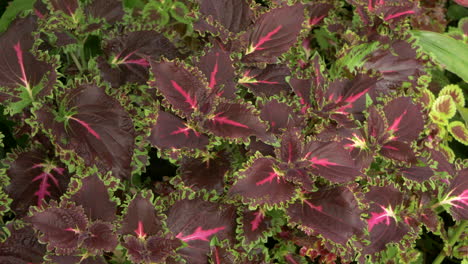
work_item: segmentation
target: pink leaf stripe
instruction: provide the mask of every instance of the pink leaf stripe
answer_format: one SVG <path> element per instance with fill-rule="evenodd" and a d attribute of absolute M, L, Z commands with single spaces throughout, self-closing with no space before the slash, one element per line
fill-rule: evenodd
<path fill-rule="evenodd" d="M 79 119 L 72 117 L 69 118 L 77 122 L 81 125 L 86 128 L 89 133 L 93 135 L 96 139 L 100 140 L 101 139 L 98 133 L 93 129 L 91 127 L 89 124 Z"/>
<path fill-rule="evenodd" d="M 363 91 L 357 94 L 351 96 L 346 99 L 345 102 L 348 103 L 348 104 L 341 107 L 337 110 L 337 112 L 344 113 L 346 109 L 351 108 L 353 107 L 353 103 L 360 98 L 369 91 L 369 88 L 368 88 Z M 341 97 L 337 100 L 339 101 L 341 98 Z"/>
<path fill-rule="evenodd" d="M 23 56 L 23 51 L 22 53 L 20 42 L 19 42 L 15 45 L 14 46 L 14 50 L 15 50 L 18 61 L 19 66 L 20 66 L 22 77 L 20 77 L 20 79 L 24 86 L 29 90 L 30 90 L 30 85 L 27 79 L 26 73 L 25 70 Z"/>
<path fill-rule="evenodd" d="M 309 25 L 312 26 L 313 26 L 319 23 L 325 16 L 326 15 L 322 15 L 322 16 L 311 18 L 309 21 Z"/>
<path fill-rule="evenodd" d="M 261 47 L 262 45 L 268 41 L 270 41 L 273 36 L 274 35 L 278 33 L 282 27 L 282 25 L 277 26 L 274 30 L 270 32 L 259 40 L 257 44 L 249 49 L 246 54 L 248 54 L 252 53 L 257 50 L 261 50 L 265 49 Z"/>
<path fill-rule="evenodd" d="M 326 158 L 320 159 L 316 157 L 312 157 L 312 158 L 308 160 L 313 164 L 311 166 L 315 168 L 317 167 L 314 165 L 325 166 L 323 167 L 335 166 L 339 165 L 339 164 L 332 162 L 331 162 L 327 159 Z M 308 154 L 310 154 L 309 152 Z"/>
<path fill-rule="evenodd" d="M 180 93 L 185 99 L 185 103 L 186 102 L 190 105 L 192 109 L 196 109 L 197 105 L 197 103 L 195 99 L 191 98 L 189 94 L 185 91 L 184 91 L 182 87 L 175 82 L 176 81 L 171 80 L 171 83 L 176 91 Z"/>
<path fill-rule="evenodd" d="M 213 70 L 210 75 L 210 79 L 209 88 L 213 89 L 216 84 L 216 75 L 218 72 L 218 64 L 219 56 L 219 52 L 217 52 L 216 55 L 216 62 L 214 66 Z"/>
<path fill-rule="evenodd" d="M 49 173 L 43 172 L 32 180 L 33 182 L 39 180 L 41 180 L 39 187 L 39 190 L 34 193 L 38 198 L 38 202 L 37 204 L 40 208 L 42 205 L 42 201 L 46 198 L 44 197 L 49 196 L 51 195 L 48 189 L 50 186 L 50 184 L 48 184 L 48 179 L 51 179 L 58 188 L 58 181 L 53 175 Z"/>
<path fill-rule="evenodd" d="M 136 230 L 133 231 L 136 233 L 136 234 L 138 238 L 143 239 L 148 235 L 144 232 L 144 229 L 142 221 L 138 221 L 138 226 Z"/>
<path fill-rule="evenodd" d="M 250 223 L 251 225 L 251 231 L 256 231 L 254 230 L 258 229 L 258 228 L 262 221 L 264 217 L 264 214 L 260 211 L 254 213 L 255 217 Z"/>
<path fill-rule="evenodd" d="M 230 125 L 238 127 L 246 128 L 250 128 L 249 127 L 245 125 L 235 121 L 231 120 L 226 117 L 223 117 L 219 116 L 223 114 L 223 112 L 222 112 L 217 114 L 213 117 L 212 121 L 215 123 L 217 122 L 217 123 Z"/>
<path fill-rule="evenodd" d="M 199 240 L 208 241 L 208 237 L 217 233 L 220 231 L 225 229 L 225 227 L 224 226 L 211 229 L 205 230 L 200 226 L 196 228 L 196 230 L 191 234 L 183 237 L 181 231 L 176 237 L 185 242 L 193 240 Z"/>
<path fill-rule="evenodd" d="M 459 209 L 463 207 L 460 205 L 460 204 L 464 205 L 464 206 L 468 206 L 468 189 L 465 189 L 460 195 L 456 196 L 450 197 L 450 193 L 442 202 L 441 200 L 440 204 L 448 204 Z M 456 203 L 461 203 L 459 204 Z"/>
<path fill-rule="evenodd" d="M 304 200 L 302 201 L 307 204 L 311 209 L 316 210 L 320 212 L 322 212 L 323 209 L 321 205 L 320 206 L 316 206 L 309 202 L 310 201 Z"/>
<path fill-rule="evenodd" d="M 175 135 L 183 133 L 187 139 L 189 136 L 189 131 L 193 131 L 196 136 L 199 137 L 200 137 L 200 133 L 196 131 L 189 127 L 178 127 L 178 130 L 176 130 L 170 133 L 170 135 Z"/>
<path fill-rule="evenodd" d="M 385 145 L 384 144 L 383 148 L 386 149 L 397 151 L 399 151 L 399 149 L 393 146 Z"/>
<path fill-rule="evenodd" d="M 389 15 L 383 19 L 386 21 L 405 15 L 410 14 L 415 14 L 415 11 L 411 10 L 406 11 L 402 12 L 401 12 L 390 15 Z"/>
<path fill-rule="evenodd" d="M 216 246 L 214 249 L 215 249 L 215 254 L 216 264 L 221 264 L 221 262 L 219 256 L 218 250 Z"/>
<path fill-rule="evenodd" d="M 114 60 L 114 63 L 119 64 L 137 64 L 144 67 L 148 67 L 150 66 L 149 62 L 145 59 L 143 58 L 131 60 L 127 59 L 131 56 L 137 52 L 135 50 L 127 55 L 122 59 L 120 59 L 120 55 L 122 54 L 117 55 Z"/>
<path fill-rule="evenodd" d="M 80 232 L 81 231 L 77 228 L 75 229 L 70 227 L 63 230 L 67 231 L 72 232 L 76 234 L 79 234 Z"/>
<path fill-rule="evenodd" d="M 371 212 L 371 218 L 367 220 L 368 224 L 368 230 L 371 231 L 375 225 L 379 224 L 383 222 L 388 226 L 390 225 L 390 220 L 391 218 L 395 218 L 393 211 L 382 206 L 379 206 L 384 210 L 381 213 Z"/>
<path fill-rule="evenodd" d="M 395 132 L 399 130 L 399 126 L 402 119 L 405 114 L 406 116 L 407 110 L 405 110 L 399 117 L 395 119 L 393 123 L 388 129 L 388 131 L 392 131 Z"/>
<path fill-rule="evenodd" d="M 262 185 L 266 183 L 271 183 L 276 177 L 276 179 L 279 184 L 280 177 L 279 179 L 279 175 L 275 172 L 270 172 L 268 177 L 267 177 L 264 179 L 260 181 L 256 182 L 256 186 Z"/>
<path fill-rule="evenodd" d="M 44 172 L 39 175 L 35 177 L 32 181 L 33 182 L 40 180 L 41 180 L 38 191 L 37 191 L 33 194 L 38 197 L 37 205 L 40 207 L 42 206 L 42 202 L 45 198 L 46 197 L 51 195 L 51 193 L 47 189 L 51 186 L 48 182 L 49 178 L 53 182 L 56 187 L 59 188 L 59 184 L 58 180 L 50 173 L 48 172 Z M 62 168 L 54 168 L 52 169 L 61 175 L 63 175 L 64 169 Z M 40 168 L 45 166 L 42 164 L 36 164 L 31 168 Z"/>

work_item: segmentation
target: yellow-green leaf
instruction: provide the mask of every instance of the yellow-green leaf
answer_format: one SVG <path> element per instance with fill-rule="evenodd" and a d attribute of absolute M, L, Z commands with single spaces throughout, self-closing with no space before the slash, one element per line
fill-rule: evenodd
<path fill-rule="evenodd" d="M 447 85 L 440 91 L 439 96 L 446 95 L 450 95 L 458 107 L 464 107 L 465 103 L 465 99 L 463 93 L 463 92 L 459 86 L 455 84 L 449 84 L 451 85 Z"/>
<path fill-rule="evenodd" d="M 447 120 L 451 118 L 456 114 L 456 109 L 457 111 L 456 105 L 454 101 L 450 95 L 442 95 L 437 98 L 434 103 L 432 107 L 431 112 L 435 112 L 436 114 L 442 118 Z"/>

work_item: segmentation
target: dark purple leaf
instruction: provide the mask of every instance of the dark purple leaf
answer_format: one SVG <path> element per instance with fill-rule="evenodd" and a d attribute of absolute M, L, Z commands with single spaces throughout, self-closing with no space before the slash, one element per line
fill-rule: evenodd
<path fill-rule="evenodd" d="M 271 137 L 267 132 L 267 127 L 255 113 L 253 107 L 246 103 L 232 103 L 227 101 L 221 100 L 211 112 L 208 116 L 203 125 L 203 127 L 212 133 L 217 136 L 235 139 L 239 138 L 244 140 L 253 135 L 264 141 L 270 141 Z"/>
<path fill-rule="evenodd" d="M 213 203 L 199 199 L 191 200 L 184 199 L 176 202 L 171 206 L 166 213 L 168 226 L 171 232 L 179 239 L 187 243 L 190 246 L 177 250 L 179 254 L 190 263 L 207 263 L 207 254 L 210 248 L 209 243 L 214 235 L 220 241 L 227 239 L 230 243 L 234 243 L 236 220 L 236 211 L 234 206 L 218 203 Z"/>
<path fill-rule="evenodd" d="M 373 254 L 381 251 L 385 249 L 389 243 L 398 243 L 403 239 L 404 235 L 408 233 L 409 229 L 407 225 L 401 223 L 397 223 L 394 218 L 385 218 L 385 224 L 381 224 L 374 227 L 370 232 L 370 244 L 364 248 L 363 254 Z M 380 213 L 373 216 L 377 217 L 383 217 L 386 212 L 380 212 Z"/>
<path fill-rule="evenodd" d="M 78 256 L 57 255 L 55 256 L 50 256 L 50 260 L 54 261 L 54 264 L 107 264 L 106 259 L 105 261 L 104 257 L 99 256 L 93 257 L 91 256 L 84 259 L 82 258 L 84 257 Z"/>
<path fill-rule="evenodd" d="M 183 148 L 193 148 L 204 149 L 209 142 L 209 138 L 205 135 L 195 130 L 178 117 L 169 113 L 160 110 L 158 116 L 156 124 L 152 127 L 151 134 L 149 138 L 151 144 L 159 148 L 174 148 L 178 149 Z"/>
<path fill-rule="evenodd" d="M 220 195 L 224 190 L 224 177 L 230 168 L 231 162 L 227 153 L 222 152 L 219 153 L 212 159 L 205 161 L 199 158 L 191 158 L 187 157 L 183 158 L 179 168 L 181 178 L 185 186 L 187 186 L 196 191 L 203 189 L 210 190 L 216 190 Z"/>
<path fill-rule="evenodd" d="M 181 111 L 186 116 L 190 116 L 196 109 L 201 110 L 202 104 L 205 100 L 209 91 L 207 85 L 202 81 L 205 77 L 200 76 L 201 74 L 193 70 L 189 70 L 185 65 L 175 62 L 163 61 L 165 62 L 151 62 L 151 69 L 156 79 L 155 83 L 156 87 L 159 91 L 171 105 L 174 108 Z"/>
<path fill-rule="evenodd" d="M 450 212 L 454 219 L 458 221 L 464 220 L 468 220 L 468 169 L 464 169 L 459 171 L 457 176 L 452 180 L 451 179 L 450 185 L 445 194 L 442 201 L 439 202 L 439 204 L 446 205 L 450 205 Z"/>
<path fill-rule="evenodd" d="M 199 58 L 199 61 L 195 65 L 203 72 L 206 77 L 208 81 L 211 92 L 223 97 L 230 99 L 233 99 L 237 96 L 235 95 L 236 89 L 234 80 L 235 74 L 232 60 L 230 58 L 230 52 L 225 51 L 221 43 L 219 44 L 214 44 L 215 46 L 208 51 L 207 51 L 205 55 Z"/>
<path fill-rule="evenodd" d="M 271 206 L 283 204 L 291 200 L 295 195 L 296 187 L 291 183 L 285 180 L 283 173 L 277 168 L 277 163 L 274 159 L 261 157 L 254 160 L 248 168 L 239 174 L 239 178 L 232 187 L 229 192 L 230 195 L 240 195 L 243 201 L 253 206 L 266 204 Z"/>
<path fill-rule="evenodd" d="M 94 221 L 99 220 L 111 222 L 115 219 L 116 215 L 116 206 L 115 202 L 111 201 L 108 193 L 108 189 L 97 175 L 92 175 L 81 180 L 82 186 L 76 193 L 71 196 L 71 200 L 77 204 L 82 206 L 88 218 L 89 219 Z"/>
<path fill-rule="evenodd" d="M 243 76 L 239 81 L 239 83 L 246 87 L 256 96 L 260 96 L 271 97 L 271 96 L 284 94 L 290 91 L 289 85 L 286 81 L 285 78 L 290 75 L 290 71 L 288 67 L 284 65 L 280 64 L 269 64 L 266 68 L 262 69 L 254 67 L 250 67 L 245 69 Z"/>
<path fill-rule="evenodd" d="M 248 26 L 251 25 L 253 18 L 253 14 L 250 8 L 248 1 L 244 0 L 199 0 L 200 4 L 200 12 L 204 18 L 209 17 L 216 22 L 218 22 L 227 30 L 233 33 L 238 33 L 247 29 Z M 218 33 L 218 30 L 212 30 L 211 32 L 215 34 Z M 195 28 L 198 28 L 197 23 Z"/>
<path fill-rule="evenodd" d="M 137 238 L 133 236 L 126 236 L 123 245 L 128 251 L 129 256 L 128 256 L 131 261 L 135 263 L 151 263 L 165 263 L 166 258 L 172 255 L 175 255 L 174 251 L 183 244 L 181 242 L 179 239 L 173 239 L 155 236 L 151 236 L 146 240 L 142 240 Z"/>
<path fill-rule="evenodd" d="M 410 97 L 399 97 L 391 101 L 384 107 L 384 111 L 387 118 L 388 126 L 387 131 L 392 134 L 391 140 L 395 140 L 408 142 L 417 139 L 424 126 L 424 122 L 422 116 L 422 114 L 418 106 L 415 105 Z"/>
<path fill-rule="evenodd" d="M 387 138 L 386 133 L 387 126 L 383 116 L 382 115 L 376 107 L 372 106 L 371 106 L 368 111 L 369 111 L 369 115 L 367 119 L 367 136 L 370 140 L 370 141 L 374 143 L 382 144 L 385 142 Z"/>
<path fill-rule="evenodd" d="M 100 221 L 96 221 L 91 224 L 88 228 L 89 236 L 83 242 L 83 246 L 87 248 L 89 252 L 91 252 L 97 255 L 102 254 L 103 251 L 110 252 L 114 250 L 118 243 L 118 239 L 117 236 L 113 230 L 112 224 L 105 222 Z"/>
<path fill-rule="evenodd" d="M 11 207 L 15 212 L 18 217 L 26 216 L 29 206 L 34 205 L 41 207 L 44 201 L 51 199 L 57 200 L 65 192 L 70 179 L 70 176 L 63 163 L 49 156 L 46 151 L 40 148 L 33 148 L 32 150 L 19 153 L 14 160 L 10 163 L 9 168 L 6 172 L 10 180 L 10 184 L 5 187 L 5 191 L 13 200 Z"/>
<path fill-rule="evenodd" d="M 30 226 L 26 226 L 17 230 L 12 223 L 7 225 L 7 228 L 10 230 L 11 234 L 4 242 L 0 243 L 0 263 L 5 264 L 17 264 L 40 263 L 42 262 L 44 254 L 46 253 L 46 246 L 39 243 L 33 230 Z"/>
<path fill-rule="evenodd" d="M 297 127 L 301 125 L 303 121 L 303 117 L 291 106 L 285 103 L 277 101 L 275 98 L 261 106 L 261 113 L 260 115 L 261 119 L 268 122 L 270 127 L 269 131 L 276 134 L 281 134 L 285 128 L 286 129 L 293 127 Z"/>
<path fill-rule="evenodd" d="M 125 14 L 123 8 L 121 0 L 93 0 L 90 4 L 85 7 L 85 12 L 89 14 L 95 18 L 102 18 L 106 20 L 109 24 L 113 24 L 122 19 L 124 14 Z"/>
<path fill-rule="evenodd" d="M 307 108 L 311 106 L 312 104 L 311 100 L 312 84 L 312 80 L 310 79 L 298 79 L 294 77 L 290 79 L 290 84 L 294 92 L 300 99 L 300 104 Z"/>
<path fill-rule="evenodd" d="M 404 41 L 396 41 L 391 44 L 392 49 L 379 49 L 372 53 L 366 60 L 364 67 L 367 69 L 371 69 L 379 71 L 382 75 L 383 79 L 378 81 L 377 86 L 378 91 L 386 92 L 400 88 L 403 82 L 410 82 L 415 85 L 417 84 L 417 79 L 423 74 L 424 62 L 416 57 L 417 55 L 415 49 L 408 43 Z"/>
<path fill-rule="evenodd" d="M 308 11 L 308 18 L 309 26 L 314 26 L 319 24 L 327 16 L 329 12 L 332 8 L 336 8 L 334 4 L 333 3 L 329 3 L 323 2 L 325 3 L 315 2 L 310 2 L 305 6 L 307 11 Z"/>
<path fill-rule="evenodd" d="M 83 84 L 68 92 L 64 100 L 68 111 L 73 111 L 74 115 L 66 117 L 69 121 L 65 123 L 58 123 L 52 113 L 53 110 L 44 107 L 37 112 L 38 121 L 47 129 L 51 129 L 56 143 L 65 149 L 75 151 L 77 155 L 84 159 L 86 166 L 91 166 L 96 165 L 102 173 L 113 172 L 113 176 L 120 178 L 129 178 L 131 170 L 131 162 L 134 149 L 134 145 L 135 131 L 133 126 L 133 122 L 129 115 L 117 100 L 107 95 L 104 90 L 104 87 L 99 87 L 94 84 Z"/>
<path fill-rule="evenodd" d="M 359 169 L 355 167 L 355 164 L 350 155 L 343 145 L 336 142 L 326 142 L 312 141 L 307 144 L 304 150 L 304 159 L 309 161 L 310 171 L 315 174 L 325 178 L 330 181 L 336 183 L 353 181 L 357 176 L 361 175 Z"/>
<path fill-rule="evenodd" d="M 155 206 L 151 203 L 150 198 L 145 198 L 138 194 L 134 198 L 130 203 L 127 208 L 126 213 L 122 221 L 122 226 L 120 230 L 120 234 L 126 235 L 128 234 L 135 235 L 139 237 L 144 237 L 148 235 L 155 235 L 162 231 L 162 225 L 161 221 L 157 215 L 155 208 Z"/>
<path fill-rule="evenodd" d="M 338 80 L 331 83 L 328 88 L 325 94 L 325 97 L 328 104 L 324 105 L 322 111 L 324 110 L 344 115 L 348 114 L 353 114 L 356 119 L 362 121 L 364 118 L 362 111 L 366 109 L 366 97 L 367 93 L 371 98 L 375 98 L 375 90 L 377 79 L 364 74 L 359 74 L 352 80 Z M 317 89 L 318 95 L 316 91 L 316 99 L 319 101 L 324 96 L 320 94 L 320 89 Z"/>
<path fill-rule="evenodd" d="M 405 223 L 396 221 L 396 216 L 394 212 L 395 208 L 401 205 L 403 201 L 403 193 L 391 185 L 388 185 L 384 187 L 371 187 L 369 192 L 365 194 L 365 198 L 371 204 L 368 213 L 370 218 L 367 221 L 371 244 L 364 248 L 364 254 L 372 254 L 384 250 L 387 244 L 392 242 L 399 243 L 405 234 L 409 232 L 409 228 Z"/>
<path fill-rule="evenodd" d="M 250 137 L 250 142 L 248 146 L 248 150 L 249 154 L 254 154 L 258 151 L 259 152 L 264 156 L 270 156 L 274 157 L 275 155 L 274 150 L 275 148 L 274 147 L 259 140 L 255 137 L 254 136 Z"/>
<path fill-rule="evenodd" d="M 306 194 L 303 200 L 299 200 L 288 208 L 287 212 L 292 222 L 299 225 L 299 228 L 310 234 L 319 234 L 326 238 L 344 246 L 350 238 L 355 235 L 358 236 L 362 235 L 366 224 L 361 220 L 360 216 L 362 212 L 359 208 L 358 203 L 351 190 L 342 186 L 334 188 Z"/>
<path fill-rule="evenodd" d="M 71 203 L 66 203 L 62 202 L 60 206 L 56 203 L 51 203 L 50 206 L 43 210 L 35 212 L 29 217 L 26 220 L 32 224 L 34 228 L 38 230 L 42 233 L 39 237 L 40 242 L 48 244 L 48 249 L 55 249 L 58 254 L 68 254 L 74 252 L 85 238 L 80 234 L 86 232 L 87 220 L 82 207 L 76 206 Z"/>
<path fill-rule="evenodd" d="M 278 157 L 282 162 L 290 164 L 294 163 L 304 156 L 304 152 L 303 154 L 304 148 L 304 138 L 301 134 L 301 131 L 298 129 L 288 129 L 283 135 L 281 139 L 281 144 Z"/>
<path fill-rule="evenodd" d="M 384 21 L 391 23 L 395 23 L 397 21 L 402 20 L 408 16 L 417 14 L 419 12 L 417 3 L 412 2 L 408 1 L 392 1 L 380 1 L 375 3 L 370 10 L 382 16 Z"/>
<path fill-rule="evenodd" d="M 148 81 L 149 73 L 150 60 L 158 60 L 163 56 L 169 59 L 173 59 L 178 56 L 178 52 L 174 45 L 163 35 L 155 31 L 143 30 L 141 31 L 135 31 L 126 33 L 106 41 L 103 49 L 105 56 L 98 59 L 101 74 L 105 80 L 111 83 L 113 87 L 119 87 L 129 82 L 131 83 L 144 84 Z"/>
<path fill-rule="evenodd" d="M 404 168 L 400 170 L 405 178 L 421 183 L 430 179 L 434 174 L 433 170 L 431 168 L 426 166 L 422 167 L 413 166 L 413 167 L 408 168 Z"/>
<path fill-rule="evenodd" d="M 274 63 L 276 62 L 276 58 L 288 50 L 296 41 L 302 27 L 302 23 L 304 19 L 304 6 L 301 4 L 296 4 L 292 6 L 287 6 L 271 10 L 258 18 L 253 29 L 248 31 L 242 36 L 249 45 L 242 60 L 248 62 L 257 62 Z"/>
<path fill-rule="evenodd" d="M 52 65 L 37 59 L 30 51 L 34 42 L 33 32 L 37 25 L 34 16 L 29 16 L 15 20 L 0 37 L 0 45 L 4 50 L 0 59 L 0 87 L 4 88 L 1 93 L 0 100 L 4 101 L 7 100 L 13 102 L 23 101 L 25 103 L 20 106 L 15 106 L 17 113 L 37 98 L 41 98 L 49 94 L 56 79 L 56 73 Z"/>
<path fill-rule="evenodd" d="M 53 6 L 54 11 L 61 11 L 70 16 L 73 16 L 75 13 L 78 7 L 78 1 L 76 0 L 51 0 L 52 8 Z"/>
<path fill-rule="evenodd" d="M 380 153 L 382 155 L 388 158 L 400 161 L 411 163 L 416 163 L 417 161 L 415 154 L 411 147 L 411 146 L 406 143 L 398 141 L 390 141 L 392 142 L 385 143 L 382 147 Z"/>
<path fill-rule="evenodd" d="M 254 211 L 244 210 L 241 217 L 242 221 L 242 226 L 243 242 L 247 244 L 251 244 L 259 241 L 259 239 L 264 239 L 267 237 L 266 232 L 271 231 L 272 225 L 271 220 L 272 220 L 270 216 L 266 216 L 264 212 L 261 210 Z"/>

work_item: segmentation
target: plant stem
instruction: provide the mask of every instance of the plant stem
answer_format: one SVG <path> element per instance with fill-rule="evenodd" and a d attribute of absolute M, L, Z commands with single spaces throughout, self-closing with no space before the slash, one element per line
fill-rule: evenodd
<path fill-rule="evenodd" d="M 467 226 L 468 222 L 468 221 L 464 220 L 460 223 L 460 224 L 455 231 L 455 232 L 451 238 L 449 240 L 448 246 L 451 247 L 456 243 L 463 232 Z M 445 251 L 442 249 L 438 256 L 436 258 L 433 262 L 433 264 L 438 264 L 442 263 L 442 262 L 446 256 Z"/>
<path fill-rule="evenodd" d="M 77 57 L 76 56 L 73 52 L 70 52 L 70 54 L 75 64 L 80 72 L 82 72 L 83 69 Z"/>

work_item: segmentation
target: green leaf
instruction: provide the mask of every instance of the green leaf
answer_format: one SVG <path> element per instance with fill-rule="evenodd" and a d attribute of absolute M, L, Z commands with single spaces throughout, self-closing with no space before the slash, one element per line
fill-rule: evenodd
<path fill-rule="evenodd" d="M 411 33 L 418 39 L 418 43 L 421 47 L 423 51 L 434 56 L 435 60 L 447 68 L 446 69 L 456 74 L 466 82 L 468 82 L 468 45 L 460 41 L 439 33 L 426 31 L 412 30 Z"/>
<path fill-rule="evenodd" d="M 5 31 L 8 27 L 9 25 L 22 11 L 29 10 L 33 9 L 33 6 L 36 1 L 37 0 L 15 0 L 11 2 L 10 2 L 3 15 L 0 19 L 0 33 Z"/>

